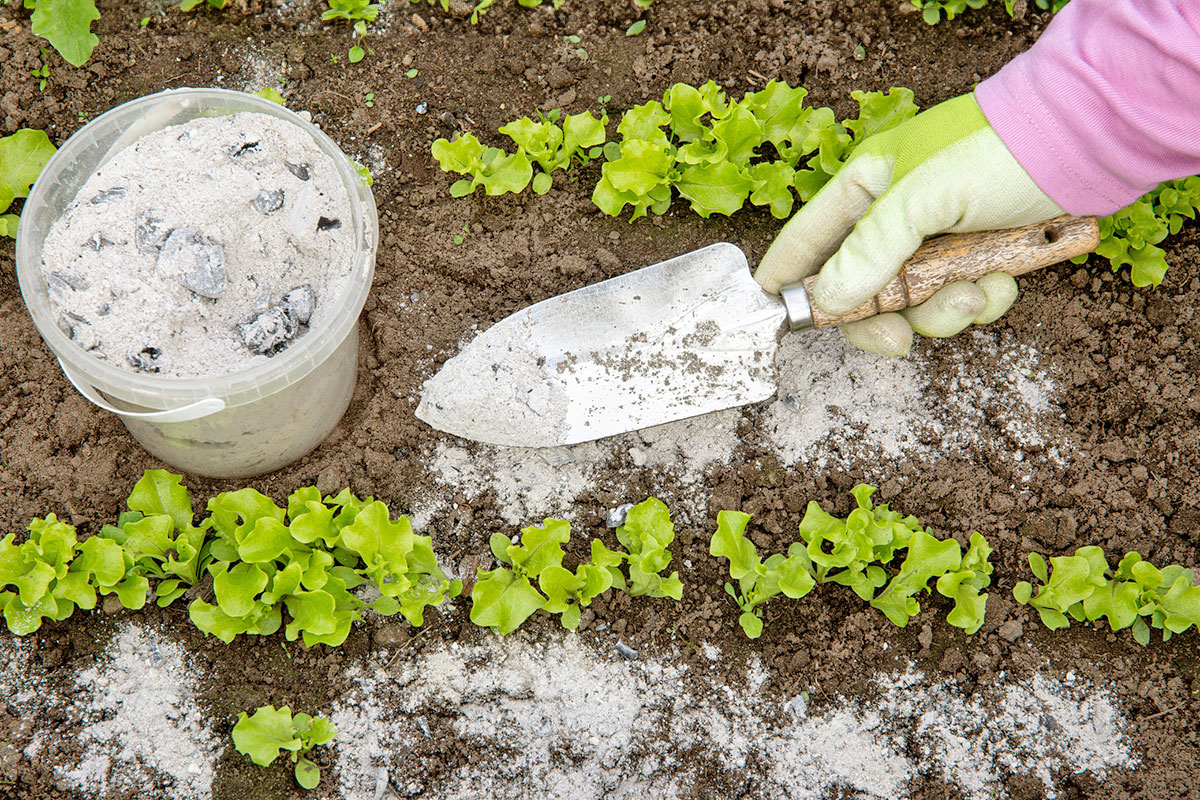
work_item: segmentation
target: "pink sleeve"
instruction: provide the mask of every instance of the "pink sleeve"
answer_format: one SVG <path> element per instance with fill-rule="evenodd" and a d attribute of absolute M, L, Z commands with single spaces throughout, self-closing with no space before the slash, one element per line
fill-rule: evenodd
<path fill-rule="evenodd" d="M 1164 180 L 1200 174 L 1200 3 L 1195 0 L 1072 0 L 1054 19 L 1031 49 L 1020 55 L 978 86 L 975 94 L 984 114 L 1007 147 L 1045 193 L 1068 213 L 1105 215 L 1125 206 Z"/>

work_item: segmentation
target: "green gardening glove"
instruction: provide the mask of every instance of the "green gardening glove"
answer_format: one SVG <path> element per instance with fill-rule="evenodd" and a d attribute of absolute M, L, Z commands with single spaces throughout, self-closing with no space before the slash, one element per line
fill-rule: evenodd
<path fill-rule="evenodd" d="M 874 296 L 890 281 L 925 238 L 936 234 L 1010 228 L 1050 219 L 1064 213 L 1033 181 L 994 132 L 970 93 L 932 107 L 891 130 L 870 137 L 861 144 L 832 179 L 788 222 L 763 258 L 754 277 L 770 293 L 820 270 L 811 300 L 828 315 L 846 313 Z M 976 282 L 950 283 L 921 305 L 840 326 L 850 343 L 862 349 L 894 357 L 908 354 L 914 332 L 929 336 L 952 336 L 971 324 L 991 323 L 1010 308 L 1017 295 L 1016 280 L 1005 274 L 992 274 Z"/>

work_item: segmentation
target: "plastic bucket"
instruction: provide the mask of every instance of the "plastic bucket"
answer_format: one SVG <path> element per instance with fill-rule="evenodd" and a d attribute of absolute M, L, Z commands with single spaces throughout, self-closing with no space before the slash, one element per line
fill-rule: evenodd
<path fill-rule="evenodd" d="M 233 91 L 214 89 L 182 89 L 167 91 L 130 101 L 100 116 L 75 133 L 50 160 L 32 190 L 21 213 L 16 246 L 16 265 L 21 292 L 39 333 L 58 360 L 68 380 L 90 401 L 120 417 L 132 435 L 152 454 L 181 471 L 213 477 L 248 477 L 278 469 L 305 455 L 331 432 L 349 405 L 357 374 L 357 320 L 372 284 L 379 223 L 373 196 L 344 154 L 327 135 L 295 113 L 265 99 Z M 248 111 L 270 114 L 303 130 L 335 163 L 350 198 L 355 246 L 345 257 L 352 264 L 347 286 L 327 318 L 263 364 L 226 375 L 180 378 L 130 372 L 88 354 L 58 328 L 41 268 L 43 243 L 51 227 L 97 168 L 123 148 L 150 132 L 196 119 Z"/>

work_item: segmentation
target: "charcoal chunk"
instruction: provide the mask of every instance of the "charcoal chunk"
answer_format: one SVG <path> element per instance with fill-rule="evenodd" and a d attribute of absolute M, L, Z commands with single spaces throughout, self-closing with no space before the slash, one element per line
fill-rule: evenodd
<path fill-rule="evenodd" d="M 135 218 L 135 245 L 138 252 L 142 254 L 153 254 L 158 252 L 163 246 L 170 232 L 165 226 L 163 218 L 153 212 L 147 211 L 139 211 Z"/>
<path fill-rule="evenodd" d="M 283 206 L 284 200 L 284 194 L 283 190 L 263 190 L 259 194 L 251 203 L 252 207 L 257 211 L 264 214 L 270 213 L 278 210 Z"/>
<path fill-rule="evenodd" d="M 339 219 L 333 218 L 333 219 L 322 216 L 318 218 L 317 229 L 319 231 L 325 231 L 340 228 L 342 224 Z"/>
<path fill-rule="evenodd" d="M 310 165 L 306 164 L 294 164 L 285 160 L 285 167 L 297 178 L 302 181 L 308 181 L 310 178 Z"/>
<path fill-rule="evenodd" d="M 253 353 L 271 356 L 283 350 L 301 327 L 287 312 L 281 303 L 261 313 L 248 323 L 239 324 L 238 330 L 246 347 Z"/>
<path fill-rule="evenodd" d="M 58 317 L 57 325 L 62 332 L 72 339 L 76 339 L 79 332 L 79 326 L 91 325 L 87 319 L 71 312 L 64 312 Z"/>
<path fill-rule="evenodd" d="M 238 147 L 231 148 L 229 152 L 231 157 L 235 158 L 252 151 L 258 148 L 260 142 L 256 141 L 244 143 Z"/>
<path fill-rule="evenodd" d="M 224 265 L 223 250 L 219 245 L 206 239 L 192 228 L 180 227 L 171 231 L 162 247 L 156 266 L 161 274 L 176 277 L 183 286 L 196 294 L 206 298 L 215 299 L 222 297 L 227 289 L 227 277 Z"/>
<path fill-rule="evenodd" d="M 97 252 L 107 247 L 119 243 L 102 232 L 95 232 L 87 242 L 87 246 Z"/>
<path fill-rule="evenodd" d="M 102 204 L 124 197 L 127 191 L 125 187 L 113 187 L 113 188 L 102 191 L 93 197 L 88 203 L 95 205 Z"/>
<path fill-rule="evenodd" d="M 47 281 L 51 288 L 62 291 L 68 288 L 77 291 L 86 291 L 90 286 L 89 282 L 81 276 L 66 270 L 58 270 L 51 273 L 47 276 Z"/>
<path fill-rule="evenodd" d="M 156 373 L 160 372 L 160 367 L 157 362 L 161 355 L 161 351 L 158 347 L 147 346 L 138 353 L 127 357 L 131 366 L 140 371 L 150 373 Z"/>
<path fill-rule="evenodd" d="M 315 294 L 309 285 L 302 285 L 289 291 L 280 302 L 266 309 L 249 321 L 238 326 L 239 333 L 248 349 L 257 354 L 272 356 L 284 349 L 310 320 L 315 306 Z"/>
<path fill-rule="evenodd" d="M 315 294 L 308 284 L 294 288 L 284 296 L 281 305 L 289 316 L 299 325 L 307 325 L 315 307 Z"/>

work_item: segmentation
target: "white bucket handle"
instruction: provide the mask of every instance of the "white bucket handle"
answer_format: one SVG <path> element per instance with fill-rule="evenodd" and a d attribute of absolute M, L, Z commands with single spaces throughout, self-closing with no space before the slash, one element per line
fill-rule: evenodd
<path fill-rule="evenodd" d="M 214 414 L 224 409 L 226 405 L 222 399 L 209 397 L 178 408 L 151 412 L 131 412 L 113 407 L 104 401 L 97 390 L 88 382 L 69 368 L 59 358 L 59 363 L 67 379 L 83 397 L 102 409 L 121 416 L 149 422 L 182 422 L 194 420 Z"/>

